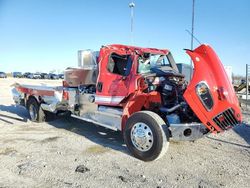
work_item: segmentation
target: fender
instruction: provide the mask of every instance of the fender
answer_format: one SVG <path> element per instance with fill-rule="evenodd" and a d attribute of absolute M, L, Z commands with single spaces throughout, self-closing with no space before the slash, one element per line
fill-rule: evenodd
<path fill-rule="evenodd" d="M 122 130 L 125 128 L 126 122 L 129 117 L 134 113 L 143 110 L 141 109 L 149 110 L 147 109 L 153 110 L 159 106 L 161 105 L 161 96 L 159 92 L 153 91 L 149 93 L 143 93 L 140 91 L 137 92 L 133 94 L 128 98 L 128 102 L 125 104 L 122 117 Z"/>

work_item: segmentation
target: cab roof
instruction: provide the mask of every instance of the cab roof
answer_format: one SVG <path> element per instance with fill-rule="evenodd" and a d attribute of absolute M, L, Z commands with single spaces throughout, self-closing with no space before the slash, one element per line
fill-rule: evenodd
<path fill-rule="evenodd" d="M 165 55 L 169 53 L 169 50 L 165 49 L 149 48 L 139 47 L 126 45 L 118 44 L 110 44 L 112 45 L 103 46 L 105 47 L 117 50 L 120 50 L 121 52 L 128 51 L 135 51 L 140 54 L 145 53 L 158 54 Z"/>

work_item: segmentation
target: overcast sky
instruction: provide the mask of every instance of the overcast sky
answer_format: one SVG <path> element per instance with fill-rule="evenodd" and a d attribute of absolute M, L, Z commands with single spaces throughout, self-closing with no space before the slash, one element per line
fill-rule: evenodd
<path fill-rule="evenodd" d="M 131 44 L 130 35 L 130 10 L 128 6 L 130 0 L 39 0 L 0 0 L 0 71 L 12 72 L 13 71 L 39 71 L 62 70 L 68 67 L 77 65 L 77 50 L 84 49 L 89 49 L 98 50 L 102 45 L 116 43 L 127 44 Z M 245 74 L 245 63 L 250 64 L 250 0 L 196 0 L 195 13 L 195 36 L 203 43 L 210 44 L 215 50 L 224 64 L 232 66 L 235 74 Z M 134 44 L 138 46 L 148 47 L 165 48 L 169 49 L 173 54 L 177 63 L 188 63 L 189 59 L 183 50 L 185 48 L 190 48 L 190 35 L 184 30 L 191 29 L 192 0 L 135 0 Z M 193 46 L 197 47 L 199 45 L 196 41 Z"/>

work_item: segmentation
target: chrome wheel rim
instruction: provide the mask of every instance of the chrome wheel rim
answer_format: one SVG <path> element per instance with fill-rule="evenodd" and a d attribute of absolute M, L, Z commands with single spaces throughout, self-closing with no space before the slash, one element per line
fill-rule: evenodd
<path fill-rule="evenodd" d="M 32 103 L 29 107 L 29 112 L 31 119 L 32 120 L 36 120 L 37 116 L 37 111 L 34 105 Z"/>
<path fill-rule="evenodd" d="M 144 152 L 150 150 L 153 144 L 153 135 L 152 131 L 148 125 L 144 123 L 140 122 L 139 122 L 134 125 L 133 126 L 131 130 L 131 140 L 135 148 L 139 150 Z"/>

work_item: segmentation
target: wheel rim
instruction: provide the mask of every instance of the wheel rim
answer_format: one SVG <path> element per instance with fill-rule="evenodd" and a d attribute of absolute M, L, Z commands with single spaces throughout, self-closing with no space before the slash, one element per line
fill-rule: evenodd
<path fill-rule="evenodd" d="M 32 120 L 36 120 L 37 116 L 37 111 L 34 105 L 32 103 L 29 107 L 29 112 L 31 119 Z"/>
<path fill-rule="evenodd" d="M 136 148 L 137 149 L 144 152 L 150 150 L 153 144 L 153 135 L 152 131 L 148 125 L 144 123 L 140 122 L 139 122 L 134 125 L 133 126 L 131 130 L 131 140 L 133 144 Z"/>

